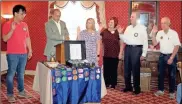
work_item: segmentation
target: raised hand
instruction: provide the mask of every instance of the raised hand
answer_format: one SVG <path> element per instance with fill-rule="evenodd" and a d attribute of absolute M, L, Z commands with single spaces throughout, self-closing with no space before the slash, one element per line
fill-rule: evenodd
<path fill-rule="evenodd" d="M 102 31 L 103 27 L 103 26 L 100 22 L 99 27 L 99 31 Z"/>
<path fill-rule="evenodd" d="M 158 29 L 156 25 L 154 25 L 152 31 L 153 34 L 156 34 L 158 31 Z"/>
<path fill-rule="evenodd" d="M 81 30 L 79 25 L 77 28 L 77 35 L 79 35 Z"/>
<path fill-rule="evenodd" d="M 119 25 L 116 27 L 118 32 L 121 34 L 124 32 L 124 28 L 123 28 Z"/>
<path fill-rule="evenodd" d="M 77 29 L 77 40 L 81 39 L 80 38 L 80 34 L 81 30 L 80 31 L 80 26 L 78 26 Z"/>

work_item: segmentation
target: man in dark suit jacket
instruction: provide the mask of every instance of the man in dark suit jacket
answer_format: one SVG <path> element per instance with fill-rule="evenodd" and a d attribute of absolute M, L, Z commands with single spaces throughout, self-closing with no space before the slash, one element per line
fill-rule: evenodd
<path fill-rule="evenodd" d="M 61 43 L 65 40 L 69 40 L 69 35 L 65 22 L 64 22 L 60 20 L 61 14 L 60 10 L 58 9 L 54 9 L 52 13 L 52 17 L 45 25 L 46 34 L 47 40 L 46 46 L 44 51 L 44 55 L 47 56 L 47 60 L 49 61 L 51 57 L 51 54 L 55 53 L 56 50 L 54 46 Z"/>

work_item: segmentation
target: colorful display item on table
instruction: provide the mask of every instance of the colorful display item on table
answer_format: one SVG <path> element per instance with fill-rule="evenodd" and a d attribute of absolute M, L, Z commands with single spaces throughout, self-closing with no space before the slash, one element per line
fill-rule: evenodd
<path fill-rule="evenodd" d="M 44 62 L 45 65 L 50 68 L 55 68 L 60 64 L 57 62 Z"/>
<path fill-rule="evenodd" d="M 55 69 L 54 67 L 51 71 L 52 75 L 52 86 L 53 100 L 53 104 L 74 104 L 93 103 L 100 103 L 101 99 L 101 69 L 100 67 L 96 67 L 94 63 L 91 64 L 87 63 L 79 63 L 81 64 L 73 65 L 73 67 L 69 67 L 59 64 Z"/>

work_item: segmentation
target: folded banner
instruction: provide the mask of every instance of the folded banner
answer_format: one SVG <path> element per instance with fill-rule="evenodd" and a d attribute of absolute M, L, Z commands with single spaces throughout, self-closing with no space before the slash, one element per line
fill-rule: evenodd
<path fill-rule="evenodd" d="M 59 68 L 53 68 L 55 69 L 51 70 L 52 74 L 52 86 L 53 100 L 53 104 L 74 104 L 91 103 L 99 103 L 101 100 L 101 68 L 97 67 L 86 67 L 80 68 L 76 67 L 69 68 L 65 66 L 61 65 L 59 65 Z"/>

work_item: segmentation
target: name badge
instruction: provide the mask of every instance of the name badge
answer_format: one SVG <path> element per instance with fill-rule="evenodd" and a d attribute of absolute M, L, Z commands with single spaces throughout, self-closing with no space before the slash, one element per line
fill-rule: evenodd
<path fill-rule="evenodd" d="M 63 78 L 62 76 L 62 81 L 66 81 L 67 79 L 68 78 L 64 76 Z"/>
<path fill-rule="evenodd" d="M 163 36 L 161 36 L 160 39 L 163 39 Z"/>
<path fill-rule="evenodd" d="M 98 73 L 96 77 L 98 79 L 100 79 L 100 75 Z"/>
<path fill-rule="evenodd" d="M 98 68 L 96 71 L 96 73 L 100 73 L 100 69 Z"/>
<path fill-rule="evenodd" d="M 77 70 L 73 70 L 73 72 L 72 72 L 74 75 L 77 74 Z"/>
<path fill-rule="evenodd" d="M 138 37 L 138 33 L 134 33 L 134 36 L 137 37 Z"/>
<path fill-rule="evenodd" d="M 77 80 L 78 79 L 77 75 L 74 75 L 73 78 L 73 80 Z"/>
<path fill-rule="evenodd" d="M 72 69 L 71 68 L 67 68 L 67 71 L 72 71 Z"/>
<path fill-rule="evenodd" d="M 60 83 L 61 81 L 62 80 L 58 77 L 57 79 L 56 77 L 56 83 Z"/>
<path fill-rule="evenodd" d="M 68 80 L 72 80 L 72 77 L 68 77 Z"/>
<path fill-rule="evenodd" d="M 24 29 L 22 30 L 27 31 L 27 28 L 25 27 L 22 28 Z"/>
<path fill-rule="evenodd" d="M 61 76 L 61 71 L 59 70 L 55 70 L 55 76 Z"/>
<path fill-rule="evenodd" d="M 85 81 L 88 81 L 89 79 L 89 77 L 87 77 L 86 76 Z"/>
<path fill-rule="evenodd" d="M 83 74 L 79 74 L 79 78 L 83 78 Z"/>
<path fill-rule="evenodd" d="M 87 71 L 86 70 L 84 74 L 86 78 L 87 77 L 89 76 L 89 72 Z"/>
<path fill-rule="evenodd" d="M 69 71 L 68 73 L 67 71 L 67 76 L 69 76 L 73 74 Z"/>
<path fill-rule="evenodd" d="M 83 69 L 78 69 L 79 74 L 80 73 L 83 73 Z"/>
<path fill-rule="evenodd" d="M 66 75 L 66 70 L 63 70 L 62 73 L 62 75 Z"/>

